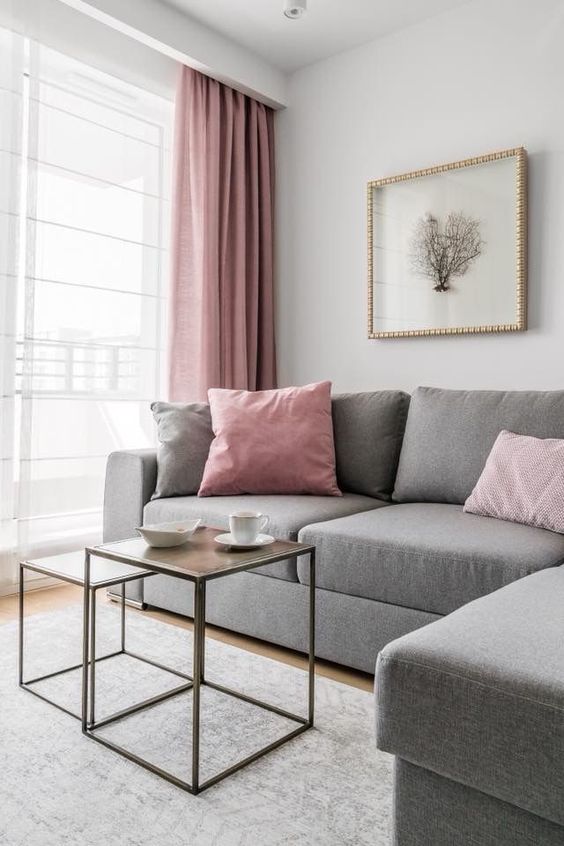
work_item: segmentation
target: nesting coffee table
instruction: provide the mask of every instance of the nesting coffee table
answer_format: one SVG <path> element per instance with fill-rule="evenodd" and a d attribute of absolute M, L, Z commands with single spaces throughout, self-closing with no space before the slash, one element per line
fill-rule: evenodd
<path fill-rule="evenodd" d="M 223 530 L 203 527 L 196 531 L 189 543 L 176 548 L 160 549 L 149 547 L 140 537 L 87 548 L 82 566 L 67 564 L 66 568 L 47 563 L 63 556 L 35 561 L 22 562 L 20 585 L 20 685 L 34 693 L 33 684 L 47 676 L 23 682 L 23 569 L 27 567 L 84 586 L 83 621 L 82 706 L 81 720 L 83 734 L 192 794 L 197 794 L 311 728 L 314 723 L 315 591 L 315 546 L 286 541 L 276 541 L 268 547 L 244 550 L 219 547 L 214 538 Z M 306 716 L 295 714 L 212 681 L 205 674 L 206 585 L 209 581 L 303 555 L 309 555 L 310 581 L 308 635 L 308 703 Z M 194 593 L 194 618 L 192 675 L 185 674 L 125 650 L 125 581 L 153 574 L 161 574 L 193 583 Z M 296 722 L 296 727 L 271 743 L 202 782 L 200 778 L 200 727 L 201 689 L 203 685 Z M 191 782 L 186 781 L 97 733 L 99 729 L 188 690 L 192 691 L 192 725 Z M 182 685 L 96 721 L 96 664 L 122 652 L 182 677 Z M 96 659 L 96 608 L 95 595 L 99 588 L 122 583 L 121 651 Z"/>
<path fill-rule="evenodd" d="M 79 663 L 30 678 L 25 678 L 25 642 L 24 615 L 25 579 L 26 571 L 32 571 L 53 579 L 85 588 L 85 553 L 73 552 L 38 559 L 21 561 L 19 575 L 19 607 L 18 674 L 19 686 L 69 715 L 81 721 L 86 707 L 86 686 L 82 690 L 82 711 L 73 711 L 56 702 L 35 687 L 42 682 L 81 669 L 84 677 L 90 663 L 88 629 L 88 619 L 95 619 L 96 594 L 98 590 L 121 585 L 120 648 L 102 656 L 94 657 L 93 662 L 98 663 L 125 654 L 150 664 L 156 665 L 154 661 L 131 652 L 126 648 L 125 591 L 126 583 L 151 575 L 150 571 L 126 564 L 96 559 L 91 565 L 89 582 L 84 592 L 85 613 L 83 615 L 83 660 Z M 188 677 L 171 668 L 156 664 L 160 668 L 183 678 L 188 682 Z M 56 643 L 52 647 L 56 651 Z"/>

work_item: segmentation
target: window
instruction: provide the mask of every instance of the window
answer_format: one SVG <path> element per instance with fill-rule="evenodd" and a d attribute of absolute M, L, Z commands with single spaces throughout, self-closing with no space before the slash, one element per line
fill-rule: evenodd
<path fill-rule="evenodd" d="M 16 299 L 12 326 L 0 327 L 16 335 L 14 344 L 3 349 L 4 366 L 11 355 L 15 364 L 11 411 L 3 410 L 4 452 L 9 415 L 13 418 L 10 469 L 19 553 L 39 555 L 83 546 L 100 538 L 105 464 L 108 453 L 115 449 L 151 446 L 155 442 L 149 401 L 161 395 L 168 245 L 170 142 L 173 102 L 123 81 L 35 41 L 20 39 L 23 58 L 18 90 L 18 150 L 2 143 L 0 157 L 19 158 L 17 206 L 5 210 L 17 225 L 18 244 L 12 273 L 8 268 L 6 287 Z M 5 460 L 3 485 L 9 484 Z"/>

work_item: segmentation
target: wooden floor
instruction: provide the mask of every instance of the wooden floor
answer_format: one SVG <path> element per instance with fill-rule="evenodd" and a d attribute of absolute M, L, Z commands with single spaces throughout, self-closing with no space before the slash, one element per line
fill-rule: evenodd
<path fill-rule="evenodd" d="M 223 629 L 207 625 L 206 632 L 209 637 L 282 662 L 305 669 L 307 665 L 306 658 L 299 653 Z M 46 589 L 34 590 L 25 593 L 25 616 L 57 610 L 82 601 L 82 589 L 71 585 L 66 585 Z M 373 679 L 371 675 L 348 669 L 332 663 L 319 660 L 316 663 L 316 674 L 368 691 L 372 691 Z M 128 613 L 144 614 L 172 625 L 187 629 L 192 629 L 192 621 L 185 617 L 154 608 L 143 611 L 129 607 Z M 17 619 L 17 595 L 0 597 L 0 624 Z M 113 604 L 102 591 L 98 591 L 98 602 Z"/>

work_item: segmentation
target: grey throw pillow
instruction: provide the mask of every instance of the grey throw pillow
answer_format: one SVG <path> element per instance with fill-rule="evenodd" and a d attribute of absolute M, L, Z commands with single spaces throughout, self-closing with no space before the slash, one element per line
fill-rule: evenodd
<path fill-rule="evenodd" d="M 409 394 L 396 390 L 354 393 L 333 396 L 332 410 L 338 484 L 342 490 L 374 497 L 387 501 L 391 499 L 410 400 Z"/>
<path fill-rule="evenodd" d="M 184 404 L 161 402 L 153 402 L 151 408 L 157 427 L 159 446 L 157 453 L 157 485 L 151 499 L 196 494 L 200 486 L 211 443 L 214 437 L 209 406 L 201 403 Z"/>

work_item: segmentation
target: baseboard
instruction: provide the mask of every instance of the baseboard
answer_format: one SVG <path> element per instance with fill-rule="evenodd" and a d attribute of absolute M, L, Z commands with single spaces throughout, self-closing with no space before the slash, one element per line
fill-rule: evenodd
<path fill-rule="evenodd" d="M 61 586 L 62 582 L 59 580 L 49 577 L 40 577 L 37 578 L 26 580 L 25 585 L 25 593 L 29 592 Z M 14 595 L 18 595 L 19 587 L 17 583 L 9 583 L 4 585 L 0 585 L 0 597 Z"/>
<path fill-rule="evenodd" d="M 126 606 L 130 606 L 139 610 L 146 610 L 147 604 L 143 602 L 127 598 L 126 597 L 125 602 Z M 107 592 L 107 596 L 114 602 L 121 604 L 122 599 L 121 594 L 112 593 L 108 588 Z"/>
<path fill-rule="evenodd" d="M 38 590 L 43 590 L 56 587 L 60 587 L 65 582 L 49 577 L 40 577 L 25 581 L 25 591 L 26 593 Z M 14 583 L 4 585 L 0 585 L 0 597 L 13 595 L 17 595 L 19 589 L 18 584 Z M 126 605 L 141 610 L 146 610 L 146 603 L 126 598 Z M 121 595 L 111 593 L 108 589 L 108 595 L 111 600 L 117 603 L 121 603 Z"/>

